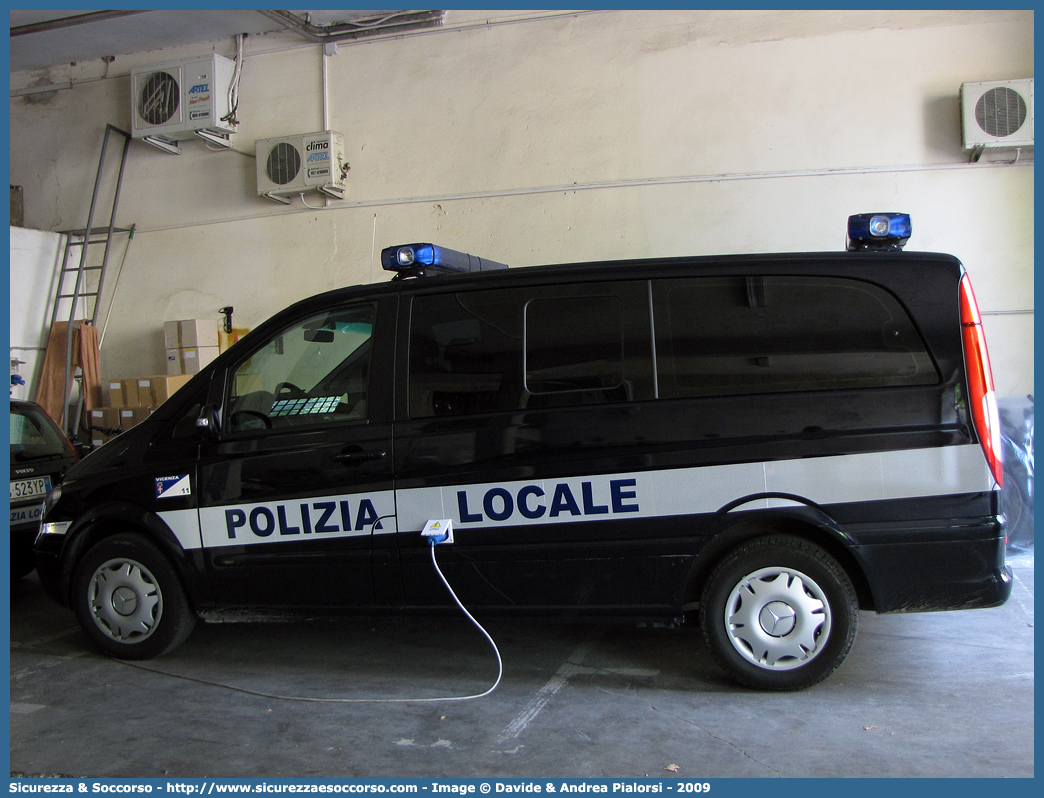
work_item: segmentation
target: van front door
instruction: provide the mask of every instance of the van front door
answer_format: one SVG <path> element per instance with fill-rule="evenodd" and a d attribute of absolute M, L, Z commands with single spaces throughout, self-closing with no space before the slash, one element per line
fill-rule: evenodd
<path fill-rule="evenodd" d="M 215 600 L 223 606 L 309 608 L 367 606 L 375 602 L 372 562 L 388 563 L 395 532 L 390 404 L 371 364 L 376 362 L 378 302 L 365 302 L 300 314 L 261 342 L 247 347 L 233 366 L 216 376 L 222 388 L 219 411 L 211 417 L 220 432 L 200 447 L 200 520 L 204 552 Z"/>

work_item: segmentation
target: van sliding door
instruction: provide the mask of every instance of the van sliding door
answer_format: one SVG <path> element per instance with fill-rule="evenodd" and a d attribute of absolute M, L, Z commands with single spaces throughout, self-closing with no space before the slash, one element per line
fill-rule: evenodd
<path fill-rule="evenodd" d="M 400 368 L 397 383 L 404 386 L 396 422 L 396 496 L 405 598 L 410 605 L 450 602 L 432 569 L 427 548 L 418 533 L 428 518 L 452 518 L 455 542 L 437 549 L 442 568 L 465 604 L 503 609 L 564 608 L 582 605 L 589 611 L 651 608 L 659 612 L 676 600 L 671 588 L 681 580 L 664 577 L 681 563 L 665 556 L 644 519 L 643 499 L 635 493 L 633 471 L 646 467 L 643 414 L 654 394 L 648 282 L 635 280 L 450 292 L 423 285 L 409 304 L 408 360 Z"/>

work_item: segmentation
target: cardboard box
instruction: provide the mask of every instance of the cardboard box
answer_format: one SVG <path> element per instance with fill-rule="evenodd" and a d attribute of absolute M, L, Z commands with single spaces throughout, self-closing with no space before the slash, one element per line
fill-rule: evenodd
<path fill-rule="evenodd" d="M 180 374 L 178 375 L 156 375 L 148 378 L 151 384 L 149 406 L 154 407 L 158 406 L 191 380 L 192 374 Z"/>
<path fill-rule="evenodd" d="M 138 388 L 138 378 L 128 378 L 117 381 L 113 380 L 108 383 L 108 392 L 109 406 L 115 408 L 133 407 L 141 405 Z"/>
<path fill-rule="evenodd" d="M 134 378 L 136 385 L 135 395 L 137 400 L 135 404 L 129 406 L 134 407 L 147 407 L 153 404 L 151 399 L 152 391 L 152 379 L 147 377 Z"/>
<path fill-rule="evenodd" d="M 150 407 L 136 407 L 134 408 L 123 408 L 119 410 L 122 429 L 125 431 L 139 424 L 150 416 L 154 409 Z"/>
<path fill-rule="evenodd" d="M 108 381 L 106 394 L 108 401 L 108 406 L 114 408 L 124 407 L 122 387 L 121 381 Z"/>
<path fill-rule="evenodd" d="M 219 355 L 217 345 L 194 348 L 187 348 L 167 349 L 167 375 L 192 375 L 197 373 Z"/>
<path fill-rule="evenodd" d="M 93 448 L 97 448 L 118 437 L 118 434 L 104 434 L 98 431 L 93 431 L 91 438 L 91 445 Z"/>
<path fill-rule="evenodd" d="M 90 425 L 92 429 L 92 440 L 96 437 L 105 437 L 108 435 L 94 428 L 98 428 L 115 429 L 119 427 L 120 421 L 120 409 L 111 407 L 95 408 L 90 411 Z"/>
<path fill-rule="evenodd" d="M 191 319 L 189 320 L 165 321 L 164 326 L 165 349 L 181 349 L 218 346 L 218 321 L 213 319 Z"/>
<path fill-rule="evenodd" d="M 89 434 L 92 447 L 99 447 L 115 438 L 119 433 L 121 420 L 120 415 L 122 411 L 120 408 L 104 407 L 91 410 L 89 414 L 90 429 Z M 102 430 L 112 430 L 108 432 Z"/>

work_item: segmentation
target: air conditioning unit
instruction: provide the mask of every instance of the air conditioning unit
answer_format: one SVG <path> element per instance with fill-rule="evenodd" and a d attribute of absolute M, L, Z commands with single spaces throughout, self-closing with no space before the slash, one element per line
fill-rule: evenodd
<path fill-rule="evenodd" d="M 132 102 L 132 137 L 145 140 L 169 152 L 178 152 L 178 142 L 199 136 L 222 146 L 231 146 L 231 135 L 236 129 L 234 92 L 235 62 L 219 55 L 210 55 L 131 68 Z"/>
<path fill-rule="evenodd" d="M 963 138 L 964 150 L 1031 147 L 1034 143 L 1034 124 L 1033 79 L 966 83 L 962 84 L 960 92 Z"/>
<path fill-rule="evenodd" d="M 346 191 L 346 174 L 349 168 L 344 156 L 344 137 L 339 133 L 327 130 L 313 133 L 258 140 L 256 146 L 257 189 L 259 195 L 286 204 L 290 202 L 289 197 L 311 191 L 317 191 L 336 199 L 344 199 Z"/>

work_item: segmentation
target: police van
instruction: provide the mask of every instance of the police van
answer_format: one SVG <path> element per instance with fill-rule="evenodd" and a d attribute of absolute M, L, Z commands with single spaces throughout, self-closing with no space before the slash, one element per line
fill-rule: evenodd
<path fill-rule="evenodd" d="M 998 416 L 981 322 L 966 271 L 953 255 L 900 252 L 911 228 L 906 214 L 868 214 L 850 218 L 847 252 L 652 259 L 516 269 L 428 244 L 388 247 L 381 260 L 396 276 L 386 283 L 340 289 L 298 302 L 264 323 L 206 368 L 148 419 L 83 460 L 47 498 L 35 550 L 40 576 L 51 597 L 72 608 L 91 641 L 114 657 L 156 657 L 184 641 L 196 620 L 236 617 L 237 613 L 334 611 L 367 614 L 453 609 L 429 557 L 437 542 L 440 567 L 462 603 L 479 614 L 626 619 L 667 624 L 698 617 L 712 657 L 737 681 L 759 689 L 796 689 L 816 683 L 839 667 L 854 643 L 859 609 L 884 613 L 992 607 L 1004 603 L 1012 587 L 998 502 L 1001 473 Z M 444 519 L 452 533 L 435 539 L 420 534 L 432 519 Z"/>

